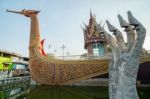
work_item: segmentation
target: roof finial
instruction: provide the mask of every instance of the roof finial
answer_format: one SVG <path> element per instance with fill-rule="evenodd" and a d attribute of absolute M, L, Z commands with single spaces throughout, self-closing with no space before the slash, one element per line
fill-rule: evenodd
<path fill-rule="evenodd" d="M 90 10 L 90 18 L 92 18 L 93 17 L 91 9 Z"/>

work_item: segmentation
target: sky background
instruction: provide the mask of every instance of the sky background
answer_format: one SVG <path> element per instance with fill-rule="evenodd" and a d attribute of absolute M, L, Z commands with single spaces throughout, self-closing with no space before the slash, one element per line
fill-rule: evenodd
<path fill-rule="evenodd" d="M 144 47 L 148 50 L 150 50 L 150 0 L 0 0 L 0 49 L 2 50 L 6 50 L 18 53 L 24 56 L 28 56 L 29 35 L 30 31 L 30 19 L 26 17 L 20 15 L 9 13 L 6 12 L 6 9 L 15 10 L 19 11 L 25 8 L 26 9 L 31 9 L 40 10 L 39 16 L 40 27 L 41 33 L 41 37 L 46 39 L 44 47 L 45 47 L 45 51 L 49 53 L 54 53 L 54 49 L 55 50 L 57 50 L 55 53 L 58 57 L 62 55 L 62 49 L 60 48 L 63 44 L 66 46 L 65 51 L 65 53 L 69 52 L 71 56 L 72 55 L 80 55 L 86 52 L 86 50 L 84 50 L 84 38 L 82 30 L 80 26 L 84 23 L 88 24 L 90 11 L 91 8 L 92 12 L 96 15 L 96 19 L 98 23 L 102 20 L 103 24 L 107 18 L 111 23 L 112 24 L 117 27 L 121 30 L 123 30 L 119 25 L 117 17 L 118 12 L 120 14 L 127 20 L 127 14 L 126 16 L 128 10 L 131 10 L 134 16 L 146 27 L 147 31 Z M 123 32 L 124 37 L 126 38 L 125 32 Z M 49 44 L 50 45 L 51 45 L 50 49 L 48 49 Z M 105 25 L 105 29 L 107 30 L 107 28 Z"/>

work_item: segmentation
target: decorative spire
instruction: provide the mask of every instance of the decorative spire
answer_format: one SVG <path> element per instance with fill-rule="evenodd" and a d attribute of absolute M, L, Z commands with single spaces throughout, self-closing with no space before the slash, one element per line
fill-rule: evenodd
<path fill-rule="evenodd" d="M 85 27 L 85 29 L 88 29 L 88 25 L 83 22 L 83 24 Z"/>
<path fill-rule="evenodd" d="M 81 26 L 80 25 L 81 29 L 82 27 L 83 33 L 86 33 L 86 29 Z"/>
<path fill-rule="evenodd" d="M 90 10 L 90 19 L 93 17 L 91 9 Z"/>

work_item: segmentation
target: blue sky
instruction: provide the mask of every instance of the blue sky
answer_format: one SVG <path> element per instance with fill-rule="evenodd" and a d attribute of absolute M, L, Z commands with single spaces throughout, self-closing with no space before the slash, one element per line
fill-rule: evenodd
<path fill-rule="evenodd" d="M 33 9 L 40 10 L 39 16 L 41 34 L 42 38 L 46 38 L 45 44 L 45 48 L 46 52 L 48 52 L 53 53 L 55 49 L 57 50 L 56 55 L 62 55 L 62 49 L 60 48 L 63 44 L 66 46 L 65 53 L 68 52 L 72 55 L 78 55 L 82 54 L 86 52 L 86 50 L 84 50 L 84 40 L 82 30 L 80 26 L 83 25 L 83 22 L 88 23 L 90 8 L 92 11 L 96 16 L 97 21 L 100 22 L 102 19 L 103 23 L 107 19 L 114 25 L 120 29 L 121 30 L 122 30 L 119 26 L 117 15 L 119 12 L 126 20 L 127 18 L 126 11 L 131 10 L 134 16 L 146 27 L 147 31 L 146 39 L 144 44 L 144 48 L 150 50 L 150 18 L 149 20 L 150 14 L 150 5 L 149 7 L 150 1 L 148 0 L 0 0 L 0 35 L 1 33 L 0 40 L 0 49 L 4 49 L 10 51 L 16 52 L 21 54 L 24 56 L 28 56 L 29 35 L 30 29 L 30 22 L 29 18 L 15 14 L 9 13 L 6 12 L 6 9 L 16 10 L 29 9 Z M 48 45 L 52 45 L 50 49 L 48 49 Z M 123 33 L 125 38 L 127 38 L 126 37 L 125 33 Z"/>

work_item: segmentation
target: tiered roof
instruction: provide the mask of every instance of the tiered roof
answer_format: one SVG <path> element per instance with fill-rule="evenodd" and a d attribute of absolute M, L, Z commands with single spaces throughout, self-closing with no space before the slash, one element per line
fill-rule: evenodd
<path fill-rule="evenodd" d="M 87 45 L 90 43 L 103 41 L 107 41 L 106 40 L 104 36 L 104 34 L 100 33 L 97 29 L 98 25 L 101 25 L 96 22 L 96 17 L 93 15 L 92 14 L 90 10 L 90 15 L 89 24 L 88 25 L 84 24 L 85 27 L 81 29 L 83 29 L 84 37 L 85 44 L 84 42 L 84 48 L 87 49 Z"/>

